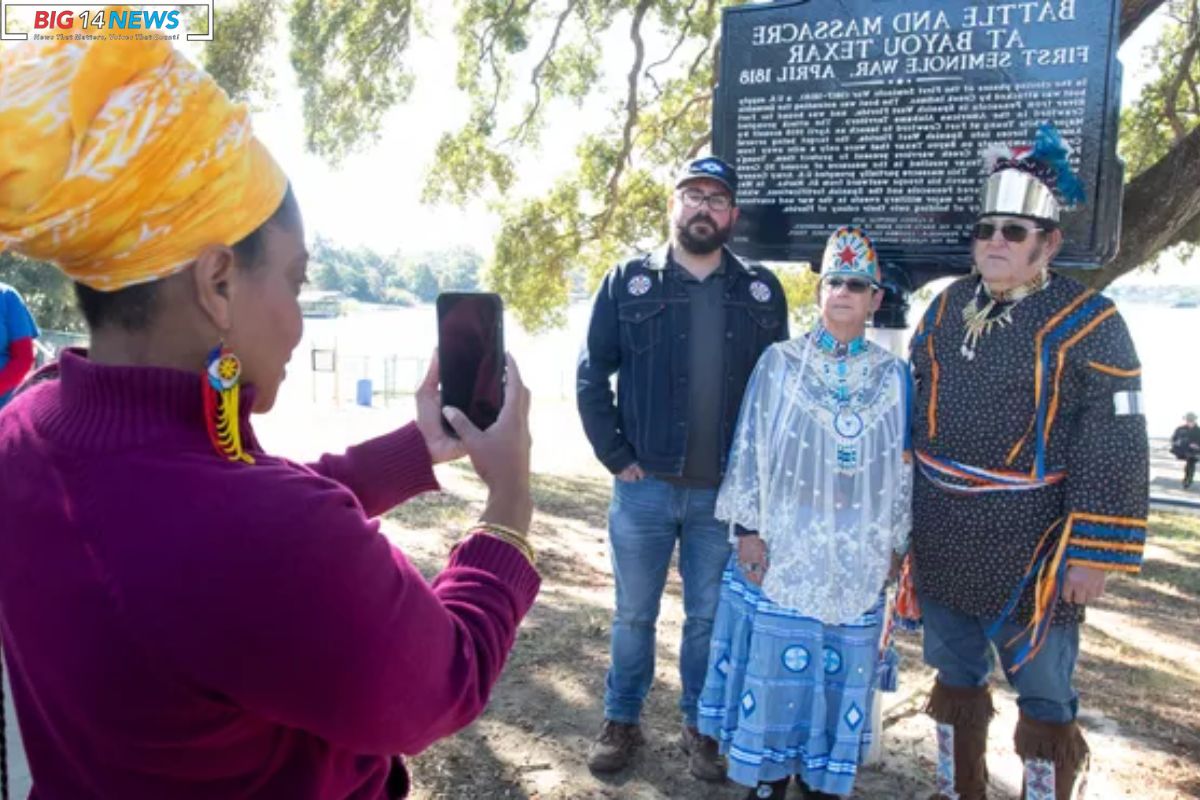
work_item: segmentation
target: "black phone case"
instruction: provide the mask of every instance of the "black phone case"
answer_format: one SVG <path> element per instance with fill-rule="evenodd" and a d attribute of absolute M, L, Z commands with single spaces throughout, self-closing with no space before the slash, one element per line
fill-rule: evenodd
<path fill-rule="evenodd" d="M 492 293 L 451 292 L 440 294 L 437 299 L 439 371 L 439 381 L 443 389 L 442 406 L 451 405 L 463 411 L 475 426 L 482 430 L 494 423 L 504 403 L 504 387 L 506 378 L 503 315 L 503 302 L 499 295 Z M 454 359 L 449 358 L 446 350 L 447 344 L 443 339 L 445 320 L 447 314 L 460 305 L 463 300 L 485 301 L 491 305 L 491 312 L 495 320 L 492 335 L 494 343 L 490 354 L 484 353 L 481 358 L 492 358 L 498 366 L 499 378 L 493 414 L 487 404 L 481 407 L 477 403 L 478 398 L 461 396 L 448 397 L 444 394 L 449 384 L 447 370 L 453 369 Z M 443 428 L 451 435 L 458 435 L 443 418 Z"/>

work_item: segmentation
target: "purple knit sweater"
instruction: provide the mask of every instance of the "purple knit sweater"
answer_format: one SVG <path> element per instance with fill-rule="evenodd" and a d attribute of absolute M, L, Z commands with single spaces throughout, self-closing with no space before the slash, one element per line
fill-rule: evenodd
<path fill-rule="evenodd" d="M 227 463 L 215 454 L 204 429 L 199 375 L 164 369 L 98 366 L 69 351 L 61 360 L 57 376 L 29 388 L 0 413 L 0 631 L 37 800 L 247 798 L 376 800 L 396 796 L 403 779 L 395 755 L 416 753 L 480 715 L 540 584 L 537 574 L 514 548 L 491 537 L 473 536 L 456 549 L 431 586 L 381 534 L 374 516 L 437 485 L 422 437 L 413 425 L 306 466 L 264 454 L 242 419 L 255 465 Z"/>

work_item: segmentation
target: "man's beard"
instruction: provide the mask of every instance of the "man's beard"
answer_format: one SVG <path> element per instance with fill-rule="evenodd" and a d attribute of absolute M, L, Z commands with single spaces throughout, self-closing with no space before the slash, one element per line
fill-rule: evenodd
<path fill-rule="evenodd" d="M 709 215 L 701 214 L 692 218 L 685 224 L 676 226 L 677 239 L 680 246 L 686 251 L 695 255 L 707 255 L 721 248 L 731 237 L 732 222 L 722 229 Z M 712 232 L 706 235 L 693 234 L 689 228 L 699 222 L 704 222 L 708 225 Z"/>

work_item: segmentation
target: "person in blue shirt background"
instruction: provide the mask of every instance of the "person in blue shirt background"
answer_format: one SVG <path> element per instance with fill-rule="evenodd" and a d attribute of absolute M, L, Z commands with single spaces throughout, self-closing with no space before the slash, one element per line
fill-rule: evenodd
<path fill-rule="evenodd" d="M 38 337 L 39 332 L 32 316 L 19 293 L 8 284 L 0 283 L 0 409 L 5 406 L 18 386 L 34 365 L 34 339 Z"/>

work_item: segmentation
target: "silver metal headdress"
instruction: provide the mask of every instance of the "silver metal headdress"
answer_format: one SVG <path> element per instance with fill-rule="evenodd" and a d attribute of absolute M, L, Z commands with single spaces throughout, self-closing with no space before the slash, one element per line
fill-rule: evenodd
<path fill-rule="evenodd" d="M 980 215 L 1007 215 L 1038 218 L 1058 223 L 1060 219 L 1060 205 L 1052 190 L 1031 173 L 1015 168 L 1006 168 L 994 173 L 988 178 L 983 191 Z"/>
<path fill-rule="evenodd" d="M 980 215 L 1007 215 L 1031 217 L 1058 223 L 1062 211 L 1081 204 L 1085 201 L 1085 191 L 1082 183 L 1070 164 L 1072 150 L 1052 123 L 1046 122 L 1039 126 L 1032 144 L 1014 147 L 992 146 L 985 153 L 985 162 L 990 175 L 983 189 Z"/>

